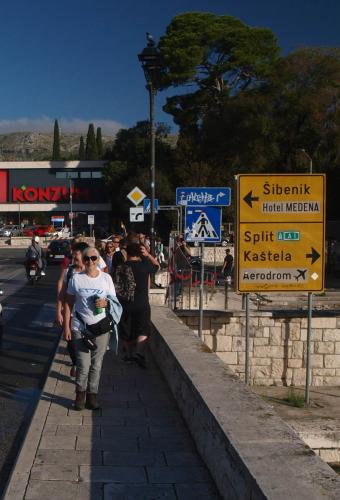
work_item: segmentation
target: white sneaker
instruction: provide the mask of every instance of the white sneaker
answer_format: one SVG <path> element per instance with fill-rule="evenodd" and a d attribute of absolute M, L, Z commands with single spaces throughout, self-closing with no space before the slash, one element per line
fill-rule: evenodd
<path fill-rule="evenodd" d="M 46 273 L 43 271 L 41 271 L 41 276 L 46 276 Z"/>

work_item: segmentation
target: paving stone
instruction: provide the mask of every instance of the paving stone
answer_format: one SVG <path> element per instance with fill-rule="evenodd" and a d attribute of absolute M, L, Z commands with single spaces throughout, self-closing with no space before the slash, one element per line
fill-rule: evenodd
<path fill-rule="evenodd" d="M 175 487 L 177 494 L 178 500 L 221 500 L 221 498 L 215 487 L 213 483 L 202 483 L 198 484 L 192 483 L 194 484 L 176 484 Z"/>
<path fill-rule="evenodd" d="M 93 415 L 83 417 L 83 424 L 86 425 L 104 425 L 115 426 L 119 426 L 121 427 L 125 425 L 124 423 L 124 419 L 123 417 L 103 416 L 93 414 Z"/>
<path fill-rule="evenodd" d="M 115 391 L 108 393 L 99 393 L 98 395 L 98 399 L 102 400 L 106 400 L 110 398 L 111 401 L 121 402 L 132 401 L 139 401 L 139 397 L 137 393 L 137 392 L 124 393 L 118 392 L 113 392 Z"/>
<path fill-rule="evenodd" d="M 137 451 L 137 438 L 124 438 L 120 439 L 116 438 L 112 440 L 107 438 L 95 438 L 81 437 L 81 436 L 77 438 L 76 450 L 91 450 L 114 451 Z"/>
<path fill-rule="evenodd" d="M 151 406 L 145 408 L 146 415 L 150 417 L 175 417 L 180 415 L 178 410 L 174 407 L 170 409 L 171 408 L 163 408 L 160 406 Z"/>
<path fill-rule="evenodd" d="M 75 435 L 75 436 L 79 435 L 91 437 L 99 437 L 101 429 L 99 425 L 58 425 L 56 434 L 57 436 L 68 435 Z"/>
<path fill-rule="evenodd" d="M 104 489 L 104 500 L 176 500 L 176 496 L 172 485 L 127 485 L 109 484 L 105 484 Z"/>
<path fill-rule="evenodd" d="M 64 415 L 66 416 L 69 408 L 61 406 L 56 404 L 52 404 L 49 410 L 49 416 L 55 416 L 60 415 L 58 416 Z"/>
<path fill-rule="evenodd" d="M 102 408 L 102 413 L 104 409 L 107 410 L 109 409 L 128 408 L 128 402 L 125 398 L 125 401 L 121 400 L 118 401 L 116 400 L 109 399 L 109 397 L 105 398 L 98 396 L 98 400 Z"/>
<path fill-rule="evenodd" d="M 145 412 L 144 408 L 130 408 L 126 407 L 128 408 L 102 408 L 102 414 L 103 416 L 124 417 L 141 417 L 145 416 Z"/>
<path fill-rule="evenodd" d="M 198 453 L 180 451 L 182 452 L 176 452 L 166 451 L 165 456 L 166 462 L 168 466 L 204 466 L 204 464 Z"/>
<path fill-rule="evenodd" d="M 88 466 L 80 466 L 80 481 L 89 482 L 107 482 L 124 483 L 128 484 L 131 483 L 146 483 L 147 479 L 145 471 L 143 467 L 133 467 L 111 466 Z"/>
<path fill-rule="evenodd" d="M 105 465 L 138 466 L 166 465 L 165 461 L 164 456 L 161 452 L 144 452 L 140 451 L 135 453 L 131 452 L 104 452 L 103 455 Z"/>
<path fill-rule="evenodd" d="M 147 467 L 147 471 L 150 483 L 176 483 L 199 482 L 207 482 L 212 480 L 206 468 L 197 466 L 190 466 L 182 467 L 184 466 L 174 467 L 176 466 L 162 467 L 155 466 L 153 467 Z"/>
<path fill-rule="evenodd" d="M 70 450 L 38 450 L 34 463 L 37 464 L 46 464 L 69 465 L 102 465 L 102 454 L 100 450 L 95 451 L 93 450 L 88 451 Z"/>
<path fill-rule="evenodd" d="M 32 480 L 51 481 L 78 481 L 78 466 L 74 465 L 59 465 L 55 464 L 51 465 L 43 464 L 45 465 L 34 465 L 31 470 L 31 474 L 30 479 Z"/>
<path fill-rule="evenodd" d="M 43 433 L 46 434 L 54 434 L 55 436 L 57 429 L 57 424 L 46 423 L 43 429 Z"/>
<path fill-rule="evenodd" d="M 76 440 L 76 436 L 62 436 L 46 435 L 42 437 L 39 447 L 39 449 L 66 450 L 70 450 L 75 449 Z"/>
<path fill-rule="evenodd" d="M 168 438 L 168 439 L 172 438 L 176 439 L 183 438 L 191 439 L 191 436 L 188 430 L 182 425 L 177 427 L 159 426 L 158 427 L 152 426 L 149 427 L 151 437 L 156 438 Z"/>
<path fill-rule="evenodd" d="M 141 437 L 139 440 L 139 445 L 140 449 L 145 451 L 147 450 L 170 451 L 195 451 L 194 445 L 191 440 L 183 439 L 178 439 L 156 438 L 145 438 Z"/>
<path fill-rule="evenodd" d="M 63 416 L 52 415 L 51 417 L 49 414 L 46 420 L 46 424 L 75 425 L 81 425 L 83 420 L 83 416 L 78 412 L 78 415 L 68 416 L 67 415 Z"/>
<path fill-rule="evenodd" d="M 68 416 L 72 417 L 74 416 L 78 416 L 80 412 L 74 409 L 73 406 L 69 408 L 68 412 Z M 85 408 L 85 409 L 81 411 L 81 415 L 82 417 L 87 416 L 89 416 L 93 414 L 93 410 L 90 410 Z M 97 409 L 99 410 L 95 410 L 95 412 L 97 415 L 101 415 L 101 409 Z"/>
<path fill-rule="evenodd" d="M 115 437 L 127 437 L 131 436 L 136 437 L 142 436 L 147 437 L 151 437 L 147 426 L 133 426 L 125 427 L 127 426 L 121 427 L 115 426 L 101 425 L 101 437 L 109 437 L 113 439 Z"/>
<path fill-rule="evenodd" d="M 46 500 L 50 498 L 54 498 L 58 500 L 75 500 L 77 493 L 78 485 L 76 482 L 72 482 L 46 481 L 29 481 L 28 487 L 25 496 L 25 500 Z"/>
<path fill-rule="evenodd" d="M 156 427 L 158 426 L 160 427 L 165 426 L 169 427 L 176 426 L 184 426 L 183 422 L 180 416 L 176 415 L 176 416 L 165 417 L 167 416 L 160 417 L 146 417 L 148 416 L 140 417 L 125 417 L 124 421 L 127 426 L 134 425 L 148 425 Z"/>
<path fill-rule="evenodd" d="M 104 492 L 104 484 L 102 483 L 84 483 L 84 482 L 78 484 L 77 494 L 75 500 L 103 500 Z"/>

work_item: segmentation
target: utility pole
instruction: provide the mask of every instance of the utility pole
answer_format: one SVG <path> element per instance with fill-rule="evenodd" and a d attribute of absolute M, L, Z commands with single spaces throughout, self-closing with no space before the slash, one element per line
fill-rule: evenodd
<path fill-rule="evenodd" d="M 71 239 L 73 236 L 73 183 L 71 179 L 69 181 L 69 191 L 70 209 L 70 233 Z"/>

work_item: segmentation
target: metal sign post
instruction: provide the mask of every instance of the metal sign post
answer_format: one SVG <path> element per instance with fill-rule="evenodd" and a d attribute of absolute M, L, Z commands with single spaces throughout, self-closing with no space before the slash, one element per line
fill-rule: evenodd
<path fill-rule="evenodd" d="M 200 286 L 199 307 L 199 337 L 202 341 L 203 339 L 203 319 L 204 297 L 204 243 L 201 243 L 201 267 Z"/>
<path fill-rule="evenodd" d="M 308 311 L 307 334 L 307 338 L 306 361 L 306 376 L 305 399 L 305 404 L 308 405 L 310 404 L 310 395 L 311 373 L 311 352 L 312 330 L 312 295 L 313 295 L 310 291 L 308 294 Z"/>
<path fill-rule="evenodd" d="M 246 342 L 245 349 L 245 381 L 246 385 L 249 385 L 250 381 L 250 365 L 249 361 L 250 355 L 249 357 L 250 349 L 250 306 L 249 295 L 247 292 L 245 295 L 245 299 L 246 315 L 245 336 L 245 344 Z"/>
<path fill-rule="evenodd" d="M 324 285 L 325 227 L 326 179 L 324 174 L 292 174 L 239 174 L 237 178 L 237 225 L 236 290 L 246 295 L 246 355 L 245 379 L 249 381 L 249 292 L 308 292 L 308 319 L 305 402 L 309 405 L 311 378 L 312 302 L 312 292 L 323 291 Z"/>

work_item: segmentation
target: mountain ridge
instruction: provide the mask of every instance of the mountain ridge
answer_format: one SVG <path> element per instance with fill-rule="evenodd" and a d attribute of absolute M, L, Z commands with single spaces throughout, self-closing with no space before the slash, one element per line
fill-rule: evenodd
<path fill-rule="evenodd" d="M 0 161 L 18 161 L 51 160 L 53 143 L 53 133 L 25 132 L 13 132 L 6 134 L 0 134 Z M 80 137 L 82 135 L 86 139 L 86 134 L 61 134 L 60 139 L 60 150 L 62 159 L 69 160 L 74 160 L 78 159 L 78 153 Z M 113 147 L 114 137 L 103 136 L 102 138 L 104 151 Z"/>

